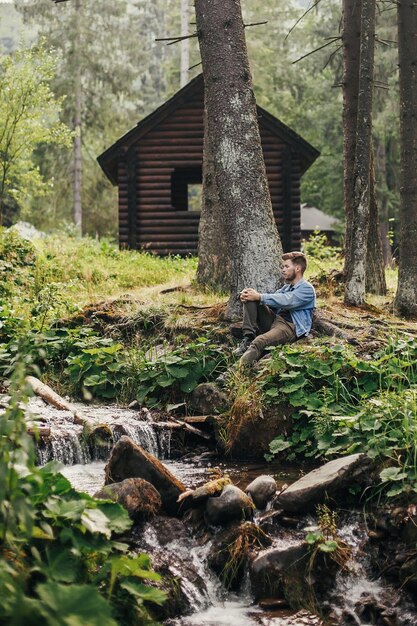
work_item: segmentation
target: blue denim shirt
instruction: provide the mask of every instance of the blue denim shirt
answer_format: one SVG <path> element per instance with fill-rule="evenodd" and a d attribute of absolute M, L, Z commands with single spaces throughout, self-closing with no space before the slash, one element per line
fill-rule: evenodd
<path fill-rule="evenodd" d="M 313 312 L 316 307 L 316 300 L 314 287 L 304 279 L 300 279 L 295 285 L 287 284 L 272 294 L 261 294 L 261 298 L 260 302 L 268 306 L 279 314 L 282 309 L 289 311 L 294 324 L 297 337 L 310 333 L 312 322 Z"/>

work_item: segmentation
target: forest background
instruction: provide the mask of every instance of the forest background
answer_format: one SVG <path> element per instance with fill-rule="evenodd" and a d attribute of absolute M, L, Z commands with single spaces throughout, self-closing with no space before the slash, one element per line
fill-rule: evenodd
<path fill-rule="evenodd" d="M 74 54 L 75 21 L 71 3 L 55 4 L 49 0 L 15 0 L 14 4 L 0 1 L 0 44 L 5 55 L 19 47 L 37 44 L 42 40 L 58 65 L 49 85 L 56 98 L 64 96 L 59 117 L 71 128 L 74 124 L 74 90 L 75 62 L 80 66 L 82 85 L 82 185 L 83 233 L 95 236 L 117 237 L 117 213 L 116 190 L 105 178 L 96 161 L 97 156 L 130 128 L 176 92 L 180 86 L 180 45 L 168 45 L 155 39 L 175 36 L 181 32 L 179 0 L 118 0 L 117 4 L 104 1 L 83 4 L 78 42 L 80 56 Z M 305 2 L 274 2 L 267 0 L 260 6 L 242 1 L 245 23 L 268 22 L 245 29 L 257 102 L 319 149 L 322 155 L 302 178 L 302 201 L 343 219 L 342 60 L 340 41 L 341 2 L 337 0 L 320 1 L 300 20 L 306 9 Z M 377 192 L 383 231 L 393 237 L 399 200 L 399 144 L 398 79 L 395 5 L 383 5 L 378 12 L 373 135 L 376 159 Z M 45 183 L 44 187 L 9 199 L 8 222 L 25 219 L 44 231 L 72 223 L 73 204 L 72 187 L 72 152 L 70 147 L 40 143 L 31 157 Z M 190 54 L 190 80 L 201 71 L 197 40 L 190 39 Z M 190 24 L 195 19 L 190 5 Z"/>

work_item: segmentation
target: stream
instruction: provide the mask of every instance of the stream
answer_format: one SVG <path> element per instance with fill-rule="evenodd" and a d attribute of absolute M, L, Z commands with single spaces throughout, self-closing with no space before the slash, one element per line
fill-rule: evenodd
<path fill-rule="evenodd" d="M 78 490 L 93 494 L 102 487 L 104 480 L 104 467 L 113 444 L 123 435 L 127 435 L 146 450 L 161 459 L 171 472 L 189 488 L 195 488 L 211 479 L 214 471 L 220 470 L 229 475 L 233 483 L 242 489 L 257 476 L 266 473 L 274 476 L 278 487 L 294 482 L 300 475 L 299 471 L 275 464 L 257 463 L 232 463 L 210 458 L 191 458 L 187 454 L 187 461 L 169 459 L 172 431 L 165 430 L 152 421 L 149 411 L 140 412 L 113 406 L 104 407 L 78 406 L 81 411 L 106 425 L 111 435 L 103 440 L 85 441 L 82 437 L 82 427 L 74 424 L 71 413 L 50 407 L 37 397 L 29 400 L 30 414 L 37 417 L 39 425 L 50 430 L 48 436 L 41 437 L 37 443 L 37 461 L 39 466 L 55 459 L 63 464 L 62 472 Z M 153 521 L 146 524 L 135 537 L 135 548 L 149 553 L 155 562 L 164 563 L 167 575 L 180 580 L 181 592 L 185 599 L 185 616 L 165 620 L 166 626 L 311 626 L 324 624 L 318 617 L 304 610 L 294 611 L 284 608 L 262 608 L 254 603 L 248 571 L 246 572 L 238 593 L 226 592 L 219 579 L 208 566 L 207 559 L 212 540 L 204 542 L 197 540 L 181 521 L 174 518 L 164 518 L 157 529 Z M 330 620 L 325 623 L 358 626 L 417 626 L 417 616 L 415 608 L 399 597 L 399 592 L 372 575 L 371 562 L 365 549 L 368 539 L 362 515 L 358 513 L 346 513 L 340 534 L 352 550 L 347 569 L 336 575 L 326 600 Z M 304 516 L 295 530 L 283 531 L 282 527 L 268 526 L 268 532 L 272 538 L 272 548 L 305 537 L 306 529 L 315 521 L 309 516 Z M 376 614 L 372 607 L 383 605 L 387 610 Z M 368 602 L 370 610 L 357 610 Z M 258 511 L 254 523 L 260 523 Z"/>

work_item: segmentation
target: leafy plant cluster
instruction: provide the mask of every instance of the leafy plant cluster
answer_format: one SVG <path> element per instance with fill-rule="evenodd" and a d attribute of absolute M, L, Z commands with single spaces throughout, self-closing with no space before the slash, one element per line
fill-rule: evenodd
<path fill-rule="evenodd" d="M 178 400 L 182 395 L 191 393 L 200 382 L 207 380 L 225 364 L 224 349 L 212 343 L 206 338 L 201 337 L 185 346 L 173 350 L 155 360 L 143 360 L 137 364 L 132 379 L 132 384 L 137 385 L 136 396 L 137 400 L 149 407 L 161 405 L 171 400 Z"/>
<path fill-rule="evenodd" d="M 12 626 L 45 624 L 49 626 L 68 624 L 75 626 L 115 626 L 135 623 L 141 626 L 154 623 L 145 603 L 162 604 L 166 597 L 164 592 L 143 582 L 160 581 L 160 576 L 152 570 L 149 557 L 144 554 L 130 556 L 127 545 L 120 538 L 132 525 L 127 513 L 118 503 L 98 500 L 74 490 L 52 463 L 40 469 L 35 467 L 32 438 L 27 434 L 22 406 L 24 383 L 23 367 L 20 363 L 16 369 L 10 404 L 0 421 L 0 598 L 0 623 Z"/>
<path fill-rule="evenodd" d="M 405 490 L 417 491 L 417 342 L 412 339 L 396 339 L 372 359 L 357 358 L 350 347 L 342 345 L 287 346 L 273 352 L 270 370 L 262 379 L 261 384 L 266 401 L 284 401 L 294 407 L 293 421 L 294 429 L 290 438 L 277 437 L 270 444 L 271 456 L 284 451 L 288 459 L 295 459 L 298 455 L 319 458 L 365 451 L 369 456 L 389 465 L 380 474 L 382 485 L 388 487 L 388 496 L 394 496 Z"/>

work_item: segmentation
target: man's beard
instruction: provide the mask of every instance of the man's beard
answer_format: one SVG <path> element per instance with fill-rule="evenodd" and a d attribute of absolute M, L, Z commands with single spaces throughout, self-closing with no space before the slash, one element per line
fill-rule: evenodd
<path fill-rule="evenodd" d="M 285 278 L 285 282 L 288 283 L 289 283 L 294 280 L 294 279 L 296 275 L 295 270 L 293 270 L 291 275 L 287 275 Z"/>

